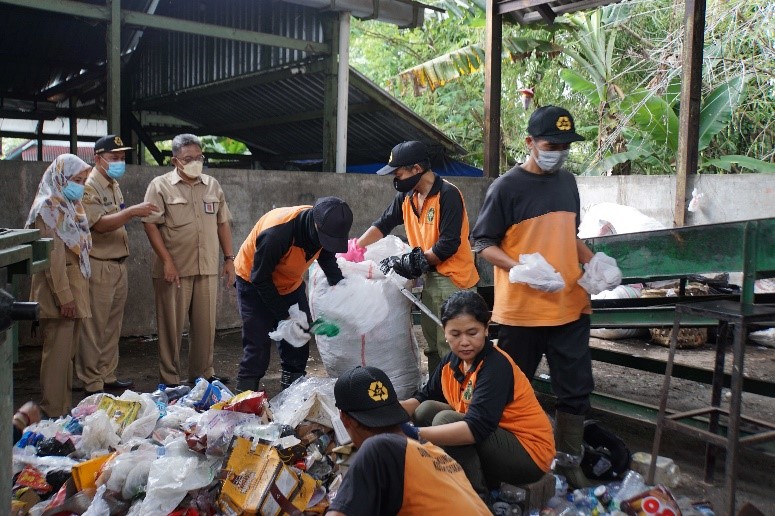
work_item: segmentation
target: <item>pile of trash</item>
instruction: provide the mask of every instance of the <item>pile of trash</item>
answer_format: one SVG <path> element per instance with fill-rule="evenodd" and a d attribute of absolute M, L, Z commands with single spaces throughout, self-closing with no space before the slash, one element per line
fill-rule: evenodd
<path fill-rule="evenodd" d="M 334 378 L 303 377 L 269 401 L 263 392 L 248 391 L 235 395 L 223 384 L 199 378 L 194 387 L 159 388 L 156 392 L 140 394 L 128 390 L 118 397 L 103 393 L 87 397 L 65 417 L 40 422 L 27 427 L 13 449 L 13 515 L 47 516 L 56 514 L 113 515 L 161 515 L 190 516 L 224 514 L 235 515 L 323 514 L 335 496 L 354 454 L 350 439 L 338 416 L 333 394 Z M 616 480 L 590 489 L 570 490 L 563 476 L 555 476 L 554 496 L 538 511 L 523 488 L 504 484 L 491 494 L 494 515 L 548 515 L 663 514 L 707 516 L 714 514 L 710 505 L 674 497 L 669 488 L 676 486 L 681 473 L 671 460 L 659 457 L 655 487 L 645 485 L 643 475 L 651 457 L 635 453 L 630 470 Z"/>
<path fill-rule="evenodd" d="M 139 394 L 128 390 L 118 397 L 103 392 L 86 398 L 68 415 L 55 420 L 45 420 L 27 427 L 13 449 L 13 515 L 83 514 L 88 515 L 171 515 L 186 516 L 228 514 L 323 514 L 342 479 L 351 451 L 349 436 L 339 420 L 333 401 L 333 378 L 302 378 L 269 402 L 263 392 L 246 391 L 235 396 L 225 385 L 199 378 L 194 387 L 165 388 L 162 384 L 156 392 Z"/>

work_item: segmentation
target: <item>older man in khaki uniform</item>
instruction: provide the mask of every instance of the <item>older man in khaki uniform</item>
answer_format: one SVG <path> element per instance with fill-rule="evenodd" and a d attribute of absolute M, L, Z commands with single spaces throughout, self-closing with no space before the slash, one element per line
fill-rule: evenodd
<path fill-rule="evenodd" d="M 160 207 L 161 211 L 144 218 L 145 230 L 155 254 L 152 271 L 159 339 L 160 381 L 168 385 L 177 385 L 181 380 L 179 359 L 183 328 L 187 316 L 189 321 L 188 382 L 200 377 L 229 381 L 214 375 L 213 360 L 219 261 L 219 245 L 224 255 L 223 274 L 231 286 L 235 280 L 230 222 L 232 218 L 221 187 L 215 178 L 202 174 L 204 157 L 200 140 L 192 134 L 180 134 L 173 139 L 172 148 L 174 170 L 153 179 L 147 190 L 144 200 Z"/>
<path fill-rule="evenodd" d="M 84 319 L 82 332 L 75 361 L 75 370 L 87 393 L 101 392 L 105 389 L 124 389 L 133 386 L 132 380 L 120 380 L 115 376 L 119 358 L 119 342 L 128 290 L 126 258 L 129 254 L 128 239 L 125 224 L 135 217 L 145 217 L 158 210 L 153 204 L 145 202 L 126 208 L 118 180 L 124 175 L 126 151 L 130 150 L 117 135 L 108 135 L 98 140 L 94 146 L 95 163 L 86 181 L 82 203 L 85 209 L 93 243 L 90 253 L 91 276 L 90 281 L 90 302 L 92 317 Z"/>

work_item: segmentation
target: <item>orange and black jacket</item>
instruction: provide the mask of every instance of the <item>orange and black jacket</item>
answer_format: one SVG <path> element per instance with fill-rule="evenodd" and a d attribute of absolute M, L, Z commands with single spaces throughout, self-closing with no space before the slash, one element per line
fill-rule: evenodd
<path fill-rule="evenodd" d="M 294 291 L 302 285 L 304 274 L 316 258 L 331 285 L 338 283 L 343 277 L 337 264 L 334 253 L 324 250 L 319 241 L 312 214 L 312 206 L 304 205 L 292 207 L 279 208 L 272 210 L 261 217 L 241 246 L 235 260 L 236 274 L 244 280 L 252 283 L 258 290 L 262 300 L 272 311 L 278 321 L 287 318 L 289 307 L 282 297 Z"/>
<path fill-rule="evenodd" d="M 569 171 L 561 170 L 553 174 L 534 174 L 516 166 L 497 179 L 490 185 L 472 233 L 474 250 L 478 252 L 490 246 L 498 246 L 510 257 L 518 262 L 521 254 L 540 253 L 562 276 L 566 285 L 563 290 L 553 293 L 542 292 L 520 283 L 510 283 L 508 276 L 510 271 L 494 266 L 495 297 L 492 316 L 493 321 L 503 325 L 532 327 L 543 326 L 558 326 L 578 320 L 582 313 L 592 313 L 589 295 L 577 282 L 583 272 L 579 263 L 577 237 L 580 220 L 580 199 L 575 177 Z"/>
<path fill-rule="evenodd" d="M 424 386 L 411 397 L 420 401 L 433 400 L 449 404 L 456 411 L 463 414 L 476 443 L 480 443 L 499 427 L 511 433 L 517 438 L 539 468 L 548 471 L 555 456 L 555 447 L 551 423 L 537 400 L 531 385 L 524 374 L 507 354 L 488 340 L 474 360 L 470 369 L 466 372 L 462 361 L 451 352 L 445 357 Z"/>
<path fill-rule="evenodd" d="M 442 262 L 435 266 L 435 271 L 447 277 L 459 288 L 469 288 L 474 286 L 479 280 L 469 239 L 469 223 L 464 201 L 461 193 L 456 187 L 431 171 L 435 177 L 434 183 L 423 204 L 422 208 L 418 210 L 414 192 L 397 194 L 380 218 L 372 224 L 380 230 L 383 235 L 388 235 L 398 225 L 404 224 L 409 244 L 413 247 L 421 247 L 424 251 L 431 250 Z"/>

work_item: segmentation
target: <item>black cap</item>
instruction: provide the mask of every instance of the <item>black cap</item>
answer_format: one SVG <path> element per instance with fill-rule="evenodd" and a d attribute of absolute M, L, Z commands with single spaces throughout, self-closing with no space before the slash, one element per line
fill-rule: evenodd
<path fill-rule="evenodd" d="M 349 206 L 342 200 L 336 197 L 323 197 L 316 200 L 313 209 L 313 218 L 317 228 L 318 237 L 323 248 L 331 252 L 346 252 L 348 248 L 348 239 L 353 220 L 353 215 Z"/>
<path fill-rule="evenodd" d="M 423 143 L 419 141 L 405 141 L 395 146 L 392 150 L 389 159 L 388 164 L 384 167 L 377 171 L 377 175 L 386 175 L 392 173 L 397 169 L 404 166 L 411 166 L 417 163 L 429 160 L 429 152 L 427 146 Z"/>
<path fill-rule="evenodd" d="M 530 136 L 547 141 L 551 143 L 567 143 L 586 140 L 575 132 L 575 124 L 572 116 L 569 111 L 561 107 L 551 105 L 538 108 L 532 114 L 529 120 L 527 131 Z"/>
<path fill-rule="evenodd" d="M 126 151 L 133 149 L 125 145 L 120 137 L 115 135 L 108 135 L 98 139 L 94 146 L 94 153 L 99 154 L 103 152 Z"/>
<path fill-rule="evenodd" d="M 377 368 L 369 366 L 357 366 L 341 375 L 337 380 L 334 387 L 336 406 L 364 425 L 371 427 L 383 427 L 396 425 L 409 421 L 410 417 L 400 404 L 392 383 L 386 373 Z"/>

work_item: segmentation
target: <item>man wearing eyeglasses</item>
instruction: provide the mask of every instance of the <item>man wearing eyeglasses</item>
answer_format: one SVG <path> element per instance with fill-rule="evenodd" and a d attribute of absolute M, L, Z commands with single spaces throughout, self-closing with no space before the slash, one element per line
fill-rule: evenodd
<path fill-rule="evenodd" d="M 145 200 L 159 207 L 161 211 L 143 219 L 146 233 L 155 253 L 152 271 L 159 341 L 160 382 L 169 386 L 181 383 L 180 363 L 179 359 L 183 328 L 187 315 L 189 320 L 189 352 L 187 381 L 192 382 L 199 377 L 227 382 L 227 378 L 215 376 L 213 366 L 213 349 L 215 332 L 219 263 L 219 246 L 223 254 L 222 275 L 231 286 L 235 280 L 230 222 L 232 218 L 221 187 L 215 178 L 202 173 L 204 161 L 201 140 L 192 134 L 180 134 L 172 140 L 172 163 L 176 169 L 152 180 L 146 192 Z"/>

